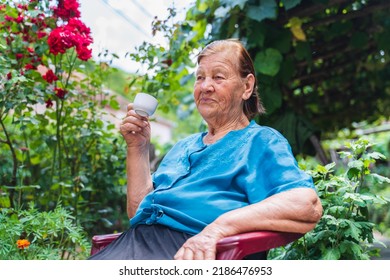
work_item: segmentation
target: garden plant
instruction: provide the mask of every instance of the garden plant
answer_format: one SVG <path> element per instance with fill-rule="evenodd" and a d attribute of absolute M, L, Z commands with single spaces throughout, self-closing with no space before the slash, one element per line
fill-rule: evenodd
<path fill-rule="evenodd" d="M 126 207 L 125 145 L 114 124 L 107 121 L 105 107 L 120 109 L 115 97 L 106 87 L 110 74 L 116 70 L 106 62 L 93 62 L 91 50 L 92 39 L 90 29 L 81 21 L 80 6 L 78 0 L 1 0 L 0 8 L 0 259 L 85 259 L 89 254 L 90 239 L 92 235 L 121 231 L 128 227 Z M 173 24 L 176 13 L 175 8 L 170 8 L 167 20 L 155 18 L 152 27 L 152 33 L 162 32 L 168 43 L 168 47 L 144 42 L 129 58 L 144 65 L 148 74 L 133 74 L 122 92 L 133 97 L 133 88 L 158 96 L 160 113 L 179 121 L 175 139 L 196 131 L 202 126 L 200 118 L 192 112 L 195 105 L 191 93 L 195 54 L 203 45 L 213 39 L 237 36 L 247 43 L 255 62 L 261 84 L 260 94 L 270 115 L 293 108 L 308 109 L 311 118 L 323 129 L 328 120 L 320 116 L 335 116 L 331 123 L 350 120 L 328 110 L 343 111 L 345 104 L 340 99 L 331 106 L 322 100 L 331 86 L 326 80 L 316 85 L 300 82 L 305 73 L 293 71 L 292 65 L 298 64 L 305 69 L 322 71 L 325 55 L 335 50 L 329 50 L 320 56 L 311 55 L 310 36 L 317 37 L 327 31 L 301 28 L 304 23 L 317 17 L 292 17 L 280 27 L 273 22 L 279 14 L 283 15 L 302 4 L 300 0 L 278 1 L 217 1 L 199 0 L 189 9 L 185 22 Z M 324 215 L 315 229 L 290 246 L 272 251 L 269 257 L 287 259 L 369 259 L 378 252 L 372 247 L 375 224 L 369 220 L 372 205 L 388 204 L 388 199 L 375 194 L 379 184 L 388 185 L 390 180 L 371 171 L 377 160 L 386 161 L 380 153 L 372 150 L 370 142 L 361 139 L 349 143 L 349 150 L 342 153 L 348 168 L 344 171 L 334 163 L 323 165 L 307 165 L 303 159 L 300 165 L 313 177 L 324 207 Z M 357 42 L 375 40 L 370 45 L 386 46 L 387 30 L 380 30 L 377 36 L 366 38 L 363 33 L 348 39 L 353 53 L 366 50 Z M 386 55 L 368 56 L 364 66 L 371 65 L 379 76 L 386 74 Z M 367 89 L 366 81 L 381 89 L 374 92 L 381 98 L 388 92 L 386 82 L 377 83 L 370 79 L 372 72 L 363 77 L 358 74 L 359 87 Z M 353 28 L 347 23 L 337 25 L 331 29 L 330 37 L 319 36 L 330 41 L 338 36 L 345 38 Z M 386 111 L 385 101 L 375 108 L 375 118 Z M 377 105 L 354 97 L 356 107 Z M 115 54 L 104 51 L 99 55 L 104 60 L 115 58 Z M 380 10 L 374 21 L 383 21 L 383 14 Z M 251 30 L 260 30 L 263 36 L 255 36 Z M 338 15 L 334 8 L 328 10 L 328 15 Z M 355 7 L 347 6 L 346 13 L 353 13 Z M 331 82 L 339 88 L 343 88 L 337 79 Z M 367 117 L 363 113 L 355 119 Z M 303 149 L 294 149 L 297 154 Z"/>
<path fill-rule="evenodd" d="M 356 141 L 347 142 L 345 151 L 340 152 L 340 157 L 346 161 L 347 167 L 345 171 L 340 174 L 336 174 L 335 163 L 331 163 L 325 166 L 320 165 L 310 169 L 301 162 L 301 168 L 305 169 L 313 178 L 324 209 L 323 216 L 315 228 L 297 241 L 283 248 L 274 249 L 270 254 L 270 258 L 281 259 L 327 259 L 336 260 L 340 259 L 357 260 L 367 260 L 378 255 L 380 248 L 385 248 L 384 244 L 374 247 L 374 230 L 378 230 L 377 225 L 370 221 L 369 210 L 372 205 L 380 205 L 389 204 L 389 199 L 376 194 L 373 190 L 373 185 L 381 185 L 390 184 L 390 179 L 375 173 L 371 171 L 376 161 L 386 158 L 382 154 L 371 149 L 373 144 L 363 138 Z"/>
<path fill-rule="evenodd" d="M 123 209 L 112 209 L 109 205 L 120 208 L 120 203 L 109 203 L 123 200 L 122 188 L 125 184 L 123 175 L 124 165 L 123 154 L 114 125 L 104 121 L 104 106 L 118 107 L 117 101 L 103 90 L 103 82 L 111 69 L 103 63 L 99 64 L 90 61 L 92 39 L 89 28 L 81 21 L 78 0 L 60 1 L 2 1 L 0 7 L 0 23 L 2 35 L 0 39 L 0 194 L 1 220 L 0 258 L 82 258 L 89 254 L 86 230 L 94 229 L 98 231 L 102 228 L 113 227 L 111 220 L 120 224 L 122 220 L 119 213 L 124 213 Z M 18 255 L 13 254 L 18 249 L 32 252 Z M 18 240 L 25 240 L 22 247 Z"/>

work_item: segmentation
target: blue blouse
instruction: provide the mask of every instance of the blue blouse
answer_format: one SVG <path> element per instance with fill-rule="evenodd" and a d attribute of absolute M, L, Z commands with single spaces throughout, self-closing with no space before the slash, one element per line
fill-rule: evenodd
<path fill-rule="evenodd" d="M 141 224 L 161 224 L 177 230 L 191 234 L 196 234 L 223 213 L 261 201 L 270 196 L 293 188 L 302 187 L 314 188 L 311 177 L 299 169 L 290 147 L 286 139 L 274 129 L 259 125 L 252 121 L 246 128 L 230 132 L 216 142 L 210 145 L 205 145 L 202 140 L 206 133 L 198 133 L 178 142 L 165 156 L 156 172 L 152 175 L 154 190 L 146 196 L 140 204 L 135 216 L 130 221 L 131 228 Z"/>

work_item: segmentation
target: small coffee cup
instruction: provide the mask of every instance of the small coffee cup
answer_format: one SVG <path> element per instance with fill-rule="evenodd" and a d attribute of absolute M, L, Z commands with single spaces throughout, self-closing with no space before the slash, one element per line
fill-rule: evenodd
<path fill-rule="evenodd" d="M 141 116 L 146 117 L 153 115 L 156 110 L 158 104 L 158 100 L 156 98 L 149 94 L 145 93 L 138 93 L 135 98 L 133 104 L 133 108 L 137 114 Z"/>

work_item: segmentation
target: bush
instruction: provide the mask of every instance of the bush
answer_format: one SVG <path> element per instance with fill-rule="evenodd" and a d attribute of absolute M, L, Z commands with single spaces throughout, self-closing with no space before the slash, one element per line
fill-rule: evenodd
<path fill-rule="evenodd" d="M 19 210 L 11 208 L 2 208 L 0 211 L 0 260 L 49 260 L 68 259 L 85 259 L 88 255 L 90 250 L 89 243 L 81 227 L 76 224 L 72 215 L 59 204 L 53 211 L 43 212 L 38 211 L 31 201 L 27 210 Z"/>
<path fill-rule="evenodd" d="M 59 197 L 62 202 L 62 207 L 76 217 L 78 222 L 91 231 L 113 231 L 115 227 L 122 229 L 121 224 L 126 215 L 123 191 L 125 184 L 125 155 L 115 126 L 104 121 L 106 105 L 117 110 L 118 105 L 114 95 L 110 95 L 105 88 L 104 82 L 108 74 L 113 70 L 104 63 L 98 64 L 90 61 L 92 40 L 89 28 L 81 21 L 78 1 L 71 1 L 73 5 L 64 5 L 64 1 L 32 1 L 22 0 L 18 1 L 4 0 L 0 6 L 0 25 L 1 29 L 0 46 L 0 207 L 23 210 L 29 201 L 35 201 L 35 207 L 41 211 L 52 211 L 55 207 Z M 106 205 L 116 205 L 114 210 Z"/>
<path fill-rule="evenodd" d="M 306 170 L 313 178 L 324 209 L 323 216 L 313 231 L 309 232 L 305 236 L 283 248 L 278 248 L 271 251 L 269 257 L 275 259 L 333 259 L 366 260 L 378 255 L 379 249 L 373 247 L 374 238 L 373 232 L 376 225 L 369 220 L 369 206 L 375 204 L 388 204 L 389 200 L 373 193 L 371 189 L 367 187 L 366 180 L 373 180 L 376 184 L 389 183 L 390 179 L 371 172 L 370 167 L 379 159 L 384 159 L 383 155 L 377 152 L 371 152 L 369 148 L 373 146 L 366 140 L 361 139 L 347 145 L 349 150 L 340 153 L 343 158 L 348 160 L 347 169 L 342 175 L 334 175 L 335 162 L 324 166 L 319 165 L 314 170 Z"/>

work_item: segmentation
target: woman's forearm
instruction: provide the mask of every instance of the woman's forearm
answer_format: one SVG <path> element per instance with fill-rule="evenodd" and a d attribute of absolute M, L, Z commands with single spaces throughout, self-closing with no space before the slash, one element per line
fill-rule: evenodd
<path fill-rule="evenodd" d="M 274 195 L 261 202 L 242 208 L 228 212 L 216 219 L 213 223 L 208 226 L 210 230 L 218 232 L 223 237 L 229 236 L 244 232 L 264 230 L 305 233 L 313 229 L 320 218 L 322 214 L 322 206 L 320 200 L 314 190 L 305 188 L 297 188 Z"/>
<path fill-rule="evenodd" d="M 216 255 L 216 245 L 218 241 L 225 237 L 234 235 L 245 232 L 264 230 L 305 233 L 313 229 L 320 218 L 322 214 L 322 207 L 319 199 L 314 190 L 305 188 L 299 188 L 274 195 L 258 203 L 228 212 L 220 216 L 213 222 L 207 226 L 198 234 L 187 240 L 175 255 L 175 259 L 215 259 Z"/>
<path fill-rule="evenodd" d="M 150 171 L 149 153 L 149 149 L 145 149 L 143 152 L 138 149 L 133 149 L 129 147 L 127 150 L 126 166 L 127 176 L 127 213 L 129 218 L 133 217 L 140 203 L 147 193 L 148 194 L 153 189 L 151 176 Z"/>

